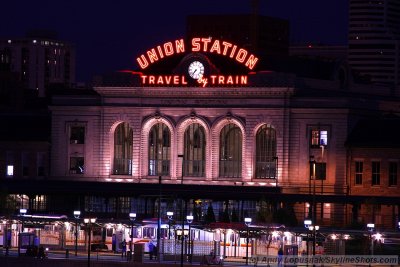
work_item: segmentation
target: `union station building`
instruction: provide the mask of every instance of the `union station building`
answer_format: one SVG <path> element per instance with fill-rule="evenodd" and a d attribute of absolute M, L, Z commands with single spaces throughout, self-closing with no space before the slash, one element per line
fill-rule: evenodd
<path fill-rule="evenodd" d="M 237 214 L 239 218 L 251 217 L 260 221 L 286 223 L 275 216 L 279 212 L 296 219 L 286 224 L 302 226 L 304 219 L 311 218 L 318 224 L 330 227 L 362 227 L 371 222 L 383 229 L 394 229 L 399 219 L 399 199 L 400 121 L 398 117 L 400 110 L 398 97 L 384 87 L 356 83 L 346 64 L 332 61 L 283 61 L 277 70 L 270 69 L 269 64 L 236 43 L 208 37 L 167 42 L 154 47 L 137 57 L 138 69 L 134 71 L 124 71 L 100 77 L 92 90 L 78 90 L 53 96 L 51 106 L 51 139 L 48 146 L 46 170 L 34 183 L 18 172 L 23 169 L 15 159 L 12 172 L 3 177 L 9 193 L 19 195 L 22 206 L 33 212 L 68 214 L 77 209 L 107 220 L 128 220 L 128 212 L 136 212 L 141 219 L 156 217 L 158 210 L 162 215 L 172 208 L 176 214 L 193 214 L 198 223 L 204 221 L 209 206 L 213 207 L 217 221 L 222 220 L 224 212 Z M 26 146 L 14 151 L 14 159 L 19 158 Z M 4 159 L 2 169 L 6 170 L 11 163 Z"/>

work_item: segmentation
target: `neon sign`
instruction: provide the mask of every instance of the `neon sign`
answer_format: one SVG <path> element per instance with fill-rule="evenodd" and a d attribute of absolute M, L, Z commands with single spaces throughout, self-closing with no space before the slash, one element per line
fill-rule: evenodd
<path fill-rule="evenodd" d="M 250 70 L 253 70 L 258 61 L 258 58 L 252 54 L 250 54 L 247 50 L 229 42 L 210 38 L 199 38 L 192 38 L 190 51 L 195 52 L 200 52 L 215 53 L 233 59 L 242 64 Z M 172 42 L 167 42 L 162 45 L 159 45 L 147 51 L 136 59 L 142 71 L 152 64 L 164 58 L 186 52 L 186 47 L 183 38 Z"/>

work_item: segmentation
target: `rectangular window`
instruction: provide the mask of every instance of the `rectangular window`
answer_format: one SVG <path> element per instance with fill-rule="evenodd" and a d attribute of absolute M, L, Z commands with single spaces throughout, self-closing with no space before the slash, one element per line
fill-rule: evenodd
<path fill-rule="evenodd" d="M 27 152 L 22 152 L 22 174 L 24 177 L 28 177 L 29 175 L 29 167 L 30 163 L 29 162 L 29 153 Z"/>
<path fill-rule="evenodd" d="M 363 162 L 361 161 L 356 161 L 355 164 L 355 185 L 360 185 L 362 184 L 363 172 Z"/>
<path fill-rule="evenodd" d="M 43 152 L 38 152 L 37 155 L 37 175 L 41 177 L 45 176 L 45 162 L 46 154 Z"/>
<path fill-rule="evenodd" d="M 71 126 L 70 131 L 70 143 L 73 144 L 84 144 L 85 142 L 85 127 L 81 126 Z"/>
<path fill-rule="evenodd" d="M 311 168 L 310 171 L 311 179 L 322 180 L 326 180 L 326 163 L 324 162 L 311 162 L 310 167 Z"/>
<path fill-rule="evenodd" d="M 9 177 L 13 177 L 14 173 L 14 166 L 12 165 L 7 165 L 7 176 Z"/>
<path fill-rule="evenodd" d="M 311 130 L 311 146 L 314 147 L 327 146 L 328 144 L 328 131 L 326 130 Z"/>
<path fill-rule="evenodd" d="M 396 186 L 397 184 L 397 162 L 389 162 L 389 186 Z"/>
<path fill-rule="evenodd" d="M 70 157 L 70 173 L 73 174 L 83 174 L 84 172 L 84 158 L 82 157 Z"/>
<path fill-rule="evenodd" d="M 326 219 L 331 219 L 331 205 L 333 204 L 329 203 L 324 203 L 323 206 L 323 218 Z"/>
<path fill-rule="evenodd" d="M 374 161 L 372 163 L 372 185 L 380 185 L 380 162 Z"/>

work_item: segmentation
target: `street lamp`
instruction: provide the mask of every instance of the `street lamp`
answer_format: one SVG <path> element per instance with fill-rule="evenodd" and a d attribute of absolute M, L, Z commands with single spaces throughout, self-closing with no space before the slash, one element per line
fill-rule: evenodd
<path fill-rule="evenodd" d="M 246 217 L 245 219 L 244 217 L 244 221 L 247 227 L 246 245 L 246 265 L 248 265 L 248 254 L 249 238 L 249 227 L 252 221 L 252 218 L 250 218 Z"/>
<path fill-rule="evenodd" d="M 77 256 L 78 239 L 78 220 L 80 217 L 81 212 L 79 210 L 75 210 L 73 213 L 75 218 L 75 223 L 76 221 L 75 226 L 75 256 Z"/>
<path fill-rule="evenodd" d="M 96 221 L 96 218 L 86 218 L 85 217 L 84 222 L 88 229 L 88 236 L 89 234 L 88 241 L 88 257 L 87 266 L 90 267 L 90 260 L 91 244 L 91 231 L 92 223 L 93 225 Z"/>
<path fill-rule="evenodd" d="M 373 223 L 368 223 L 367 226 L 367 228 L 369 232 L 369 237 L 371 242 L 370 251 L 370 255 L 372 256 L 374 252 L 372 251 L 374 250 L 373 245 L 373 241 L 372 234 L 374 230 L 375 226 L 375 224 Z"/>
<path fill-rule="evenodd" d="M 305 220 L 304 221 L 304 222 L 305 229 L 306 227 L 308 231 L 311 224 L 312 226 L 312 220 L 308 219 L 307 219 Z M 309 247 L 308 242 L 309 244 L 309 232 L 307 231 L 306 249 L 307 257 L 309 254 Z"/>
<path fill-rule="evenodd" d="M 131 222 L 131 231 L 130 240 L 131 238 L 130 242 L 131 240 L 130 245 L 130 252 L 132 253 L 133 236 L 134 221 L 136 220 L 136 215 L 137 217 L 136 213 L 129 213 L 129 218 Z"/>
<path fill-rule="evenodd" d="M 18 238 L 18 256 L 20 256 L 20 252 L 21 244 L 22 239 L 20 234 L 24 232 L 24 217 L 27 212 L 27 209 L 21 208 L 19 211 L 21 218 L 22 216 L 21 220 L 22 224 L 21 227 L 21 231 L 19 231 Z"/>
<path fill-rule="evenodd" d="M 188 238 L 189 242 L 188 251 L 189 256 L 188 259 L 189 257 L 189 262 L 193 261 L 191 259 L 192 250 L 191 247 L 192 249 L 191 234 L 191 224 L 193 221 L 194 217 L 191 215 L 187 215 L 186 218 L 187 222 L 189 226 Z"/>
<path fill-rule="evenodd" d="M 168 227 L 169 225 L 168 232 L 168 239 L 172 238 L 171 237 L 171 223 L 174 213 L 172 211 L 168 211 L 167 213 L 168 221 Z"/>

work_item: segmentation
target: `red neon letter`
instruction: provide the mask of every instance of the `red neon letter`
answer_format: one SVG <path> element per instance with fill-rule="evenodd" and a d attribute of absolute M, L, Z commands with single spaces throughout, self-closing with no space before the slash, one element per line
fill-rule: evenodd
<path fill-rule="evenodd" d="M 221 53 L 220 44 L 219 40 L 215 40 L 211 48 L 210 49 L 210 53 L 214 52 L 212 51 L 217 51 L 218 55 L 219 54 Z"/>
<path fill-rule="evenodd" d="M 179 39 L 181 40 L 177 40 L 175 41 L 176 47 L 176 52 L 178 53 L 185 52 L 184 41 L 183 39 Z"/>
<path fill-rule="evenodd" d="M 241 76 L 241 84 L 247 84 L 247 76 Z"/>
<path fill-rule="evenodd" d="M 150 49 L 152 50 L 147 51 L 147 54 L 149 58 L 151 63 L 155 62 L 153 61 L 158 61 L 158 57 L 156 53 L 155 49 Z"/>
<path fill-rule="evenodd" d="M 157 46 L 157 49 L 159 53 L 161 59 L 162 58 L 164 57 L 161 47 L 161 46 Z"/>
<path fill-rule="evenodd" d="M 200 43 L 199 45 L 200 38 L 193 38 L 192 41 L 192 51 L 197 52 L 195 51 L 200 51 Z"/>
<path fill-rule="evenodd" d="M 141 55 L 141 57 L 138 57 L 137 60 L 138 63 L 142 69 L 145 69 L 149 64 L 144 55 Z"/>
<path fill-rule="evenodd" d="M 142 84 L 146 84 L 146 80 L 147 76 L 145 75 L 143 75 L 141 76 L 142 80 Z"/>
<path fill-rule="evenodd" d="M 248 52 L 244 49 L 239 49 L 238 54 L 237 52 L 236 60 L 241 63 L 243 63 L 246 57 Z"/>
<path fill-rule="evenodd" d="M 238 46 L 234 45 L 231 52 L 229 57 L 233 58 L 235 52 L 237 48 L 237 47 Z"/>
<path fill-rule="evenodd" d="M 246 66 L 251 70 L 253 69 L 256 64 L 258 60 L 258 58 L 253 55 L 250 55 L 250 56 L 245 64 L 245 66 Z"/>
<path fill-rule="evenodd" d="M 227 52 L 228 48 L 232 47 L 232 44 L 228 42 L 223 41 L 222 43 L 224 47 L 223 51 L 223 55 L 227 55 Z"/>
<path fill-rule="evenodd" d="M 171 42 L 168 42 L 164 44 L 164 48 L 165 54 L 166 56 L 170 56 L 170 55 L 174 54 L 173 45 Z"/>
<path fill-rule="evenodd" d="M 206 52 L 207 52 L 208 44 L 209 43 L 211 42 L 211 38 L 202 38 L 201 40 L 203 43 L 203 51 Z"/>

